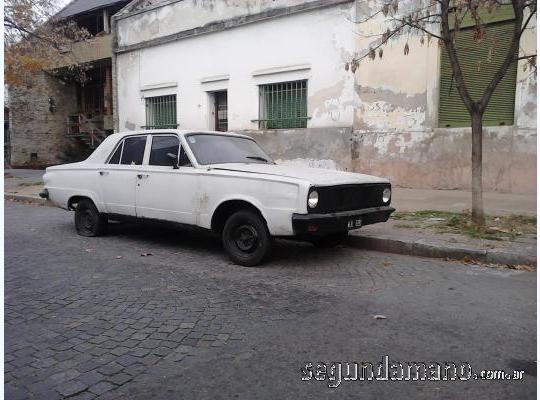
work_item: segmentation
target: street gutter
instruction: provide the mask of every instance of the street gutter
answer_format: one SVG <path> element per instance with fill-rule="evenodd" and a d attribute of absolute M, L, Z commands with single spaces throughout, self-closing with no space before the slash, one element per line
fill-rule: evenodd
<path fill-rule="evenodd" d="M 355 233 L 348 236 L 346 244 L 351 247 L 364 250 L 370 250 L 389 253 L 424 257 L 441 259 L 462 260 L 474 261 L 479 263 L 509 265 L 511 266 L 524 265 L 537 266 L 537 257 L 532 255 L 498 249 L 481 249 L 459 245 L 451 245 L 447 243 L 438 243 L 424 239 L 410 240 L 395 239 L 387 235 L 372 235 L 366 236 L 359 233 Z"/>

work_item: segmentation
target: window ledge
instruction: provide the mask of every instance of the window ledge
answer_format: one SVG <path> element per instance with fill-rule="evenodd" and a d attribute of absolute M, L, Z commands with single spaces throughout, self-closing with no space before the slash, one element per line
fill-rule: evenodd
<path fill-rule="evenodd" d="M 307 70 L 311 69 L 311 64 L 297 64 L 299 65 L 294 65 L 275 67 L 257 70 L 252 72 L 252 76 L 257 77 L 255 76 L 260 76 L 276 74 L 286 72 L 290 72 Z"/>
<path fill-rule="evenodd" d="M 166 83 L 153 84 L 149 85 L 145 85 L 141 87 L 140 91 L 144 92 L 145 91 L 153 90 L 157 89 L 170 88 L 177 87 L 179 83 L 175 82 L 164 82 Z"/>

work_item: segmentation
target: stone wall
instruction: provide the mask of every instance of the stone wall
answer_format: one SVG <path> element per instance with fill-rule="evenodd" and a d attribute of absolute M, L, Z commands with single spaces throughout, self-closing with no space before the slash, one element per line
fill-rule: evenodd
<path fill-rule="evenodd" d="M 77 112 L 77 98 L 75 85 L 63 82 L 44 73 L 36 75 L 32 83 L 24 87 L 11 87 L 9 98 L 11 117 L 12 146 L 11 163 L 12 167 L 31 167 L 51 165 L 63 162 L 70 161 L 70 154 L 76 154 L 81 149 L 74 139 L 66 138 L 66 117 L 70 114 Z M 55 110 L 50 112 L 49 97 L 54 100 Z"/>

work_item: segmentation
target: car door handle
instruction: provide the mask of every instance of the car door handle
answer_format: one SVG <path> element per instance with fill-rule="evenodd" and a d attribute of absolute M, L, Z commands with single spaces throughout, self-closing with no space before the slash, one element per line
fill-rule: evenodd
<path fill-rule="evenodd" d="M 139 179 L 147 178 L 150 176 L 147 174 L 138 174 L 137 177 Z"/>
<path fill-rule="evenodd" d="M 100 176 L 104 176 L 109 174 L 109 172 L 107 171 L 99 171 Z"/>

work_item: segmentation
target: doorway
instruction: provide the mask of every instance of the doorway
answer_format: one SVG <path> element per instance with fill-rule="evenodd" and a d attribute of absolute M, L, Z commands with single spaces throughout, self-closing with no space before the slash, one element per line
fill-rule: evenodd
<path fill-rule="evenodd" d="M 215 121 L 214 122 L 215 130 L 218 131 L 226 132 L 228 129 L 227 101 L 227 90 L 214 92 L 214 108 L 213 112 Z"/>

